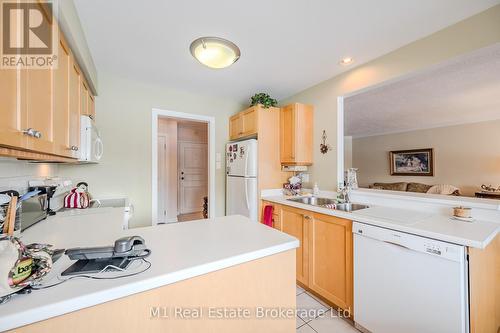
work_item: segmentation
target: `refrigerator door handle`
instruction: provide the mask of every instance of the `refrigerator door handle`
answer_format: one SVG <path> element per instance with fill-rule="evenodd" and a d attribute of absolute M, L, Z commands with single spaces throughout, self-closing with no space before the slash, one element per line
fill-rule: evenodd
<path fill-rule="evenodd" d="M 243 176 L 247 176 L 248 174 L 248 169 L 249 157 L 248 153 L 246 154 L 245 155 L 245 163 L 244 172 Z M 245 147 L 246 148 L 249 146 Z"/>
<path fill-rule="evenodd" d="M 246 206 L 248 210 L 250 210 L 250 206 L 248 194 L 248 179 L 245 179 L 245 196 Z"/>

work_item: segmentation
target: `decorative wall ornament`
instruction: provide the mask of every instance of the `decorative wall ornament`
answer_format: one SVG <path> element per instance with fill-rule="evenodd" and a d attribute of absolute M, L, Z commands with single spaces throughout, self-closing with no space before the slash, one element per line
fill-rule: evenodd
<path fill-rule="evenodd" d="M 320 145 L 320 151 L 322 154 L 326 154 L 328 151 L 332 150 L 332 146 L 326 143 L 327 137 L 326 132 L 327 131 L 323 130 L 322 137 L 322 142 Z"/>

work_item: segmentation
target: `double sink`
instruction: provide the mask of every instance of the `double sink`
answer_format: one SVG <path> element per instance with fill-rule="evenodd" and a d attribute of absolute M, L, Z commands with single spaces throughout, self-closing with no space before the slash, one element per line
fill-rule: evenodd
<path fill-rule="evenodd" d="M 299 197 L 290 199 L 286 199 L 289 201 L 321 207 L 333 209 L 347 212 L 351 212 L 367 208 L 369 208 L 369 206 L 361 204 L 349 203 L 339 203 L 334 199 L 317 197 L 311 196 L 313 197 Z"/>

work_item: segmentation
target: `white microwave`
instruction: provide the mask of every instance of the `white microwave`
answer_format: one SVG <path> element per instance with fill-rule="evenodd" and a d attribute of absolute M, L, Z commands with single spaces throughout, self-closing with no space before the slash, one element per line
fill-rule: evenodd
<path fill-rule="evenodd" d="M 80 143 L 80 155 L 79 162 L 84 163 L 98 163 L 102 157 L 103 153 L 103 144 L 98 130 L 95 125 L 94 121 L 88 116 L 81 116 L 80 123 L 81 132 Z"/>

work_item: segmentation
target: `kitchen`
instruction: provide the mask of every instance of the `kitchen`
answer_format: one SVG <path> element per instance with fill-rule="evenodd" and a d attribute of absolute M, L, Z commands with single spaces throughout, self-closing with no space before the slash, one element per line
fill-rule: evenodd
<path fill-rule="evenodd" d="M 498 326 L 498 271 L 498 202 L 490 199 L 355 189 L 344 185 L 344 171 L 355 167 L 357 149 L 353 138 L 352 165 L 344 148 L 343 122 L 354 94 L 442 63 L 491 47 L 495 55 L 500 7 L 484 0 L 473 9 L 450 3 L 448 20 L 442 14 L 442 24 L 426 27 L 420 32 L 364 58 L 361 50 L 351 51 L 355 59 L 345 56 L 347 50 L 318 52 L 318 58 L 345 59 L 326 76 L 316 75 L 314 80 L 296 80 L 297 72 L 315 72 L 305 65 L 307 56 L 295 51 L 295 70 L 281 70 L 280 82 L 267 75 L 270 84 L 262 84 L 262 60 L 280 66 L 275 58 L 260 59 L 239 36 L 219 32 L 242 48 L 226 70 L 212 70 L 200 65 L 196 49 L 189 51 L 189 43 L 206 34 L 210 19 L 199 17 L 202 26 L 189 28 L 181 38 L 172 35 L 172 44 L 164 43 L 151 55 L 153 62 L 136 61 L 141 50 L 153 47 L 143 35 L 162 41 L 162 31 L 175 30 L 175 21 L 192 12 L 180 3 L 174 9 L 154 0 L 136 8 L 126 1 L 119 9 L 116 3 L 98 4 L 84 1 L 60 1 L 59 10 L 60 39 L 57 43 L 60 62 L 58 69 L 16 73 L 16 69 L 1 69 L 2 102 L 7 101 L 12 108 L 2 108 L 3 126 L 0 131 L 1 190 L 18 190 L 20 199 L 29 186 L 57 186 L 49 208 L 57 212 L 20 234 L 22 243 L 42 242 L 55 245 L 55 249 L 104 246 L 111 255 L 128 242 L 142 254 L 125 270 L 134 275 L 106 281 L 92 281 L 82 278 L 24 295 L 16 295 L 0 306 L 1 330 L 33 331 L 62 330 L 68 320 L 77 322 L 81 330 L 130 329 L 151 325 L 149 330 L 202 331 L 336 332 L 363 330 L 390 333 L 390 328 L 380 328 L 371 316 L 381 318 L 373 305 L 361 296 L 385 291 L 383 295 L 412 307 L 422 299 L 413 294 L 402 300 L 393 289 L 374 289 L 368 280 L 355 278 L 361 269 L 374 270 L 358 251 L 366 251 L 382 262 L 393 252 L 382 254 L 370 247 L 373 239 L 387 236 L 371 233 L 374 225 L 392 230 L 399 238 L 383 240 L 413 248 L 415 236 L 433 240 L 432 246 L 421 249 L 437 252 L 427 257 L 438 260 L 438 252 L 453 244 L 464 256 L 443 262 L 454 262 L 453 269 L 465 273 L 465 253 L 469 254 L 468 290 L 452 275 L 457 284 L 449 287 L 449 305 L 450 323 L 431 317 L 421 325 L 441 323 L 444 331 L 494 332 Z M 153 111 L 166 110 L 212 118 L 213 142 L 209 136 L 208 173 L 208 220 L 174 223 L 158 223 L 155 216 L 153 146 Z M 150 307 L 171 308 L 223 307 L 234 304 L 247 308 L 270 307 L 323 309 L 331 315 L 300 313 L 281 320 L 245 320 L 246 328 L 239 320 L 150 320 Z M 52 270 L 45 278 L 45 287 L 57 282 L 73 262 L 67 253 L 54 261 Z M 94 208 L 59 210 L 69 190 L 85 198 L 88 192 Z M 401 319 L 405 331 L 425 332 L 426 327 L 413 327 L 416 315 L 401 311 L 393 314 Z M 254 172 L 240 174 L 240 159 L 252 153 L 244 147 L 256 147 Z M 455 206 L 470 207 L 474 222 L 450 220 Z M 411 269 L 412 277 L 395 274 L 390 279 L 396 285 L 421 277 L 421 270 Z M 312 17 L 320 12 L 294 4 L 289 15 Z M 437 10 L 429 2 L 413 13 L 418 21 Z M 259 103 L 249 107 L 248 96 L 263 89 L 279 100 L 275 106 L 270 96 L 255 96 Z M 131 21 L 131 13 L 148 19 L 149 23 L 133 29 L 124 23 Z M 91 142 L 90 158 L 99 157 L 98 161 L 80 161 L 86 140 Z M 440 170 L 442 153 L 435 151 L 436 178 L 447 172 Z M 399 272 L 408 269 L 408 265 L 393 260 L 388 267 Z M 81 124 L 90 119 L 90 134 L 82 138 Z M 180 76 L 169 67 L 185 68 L 187 79 L 174 80 Z M 125 49 L 130 43 L 124 35 L 133 36 L 138 43 L 136 50 Z M 284 36 L 289 35 L 264 23 L 260 28 Z M 253 186 L 230 185 L 236 177 Z M 359 186 L 365 186 L 364 169 L 358 172 Z M 130 315 L 118 320 L 108 319 L 121 311 Z M 391 3 L 393 14 L 408 8 Z M 161 61 L 165 54 L 171 54 L 172 66 Z M 117 29 L 106 29 L 113 14 Z M 53 87 L 42 94 L 33 89 L 40 86 Z M 388 278 L 369 271 L 376 282 Z M 282 196 L 283 185 L 287 194 L 303 192 L 292 198 Z M 367 18 L 365 32 L 377 26 Z M 483 181 L 496 188 L 494 175 Z M 347 318 L 330 318 L 332 314 L 343 312 Z M 429 290 L 437 284 L 428 283 L 425 296 L 431 297 Z M 463 38 L 465 30 L 477 38 Z M 117 271 L 99 273 L 119 277 Z M 413 267 L 431 264 L 420 260 Z M 317 32 L 312 24 L 309 36 Z M 69 251 L 73 258 L 83 255 Z M 169 15 L 165 21 L 159 13 Z"/>

